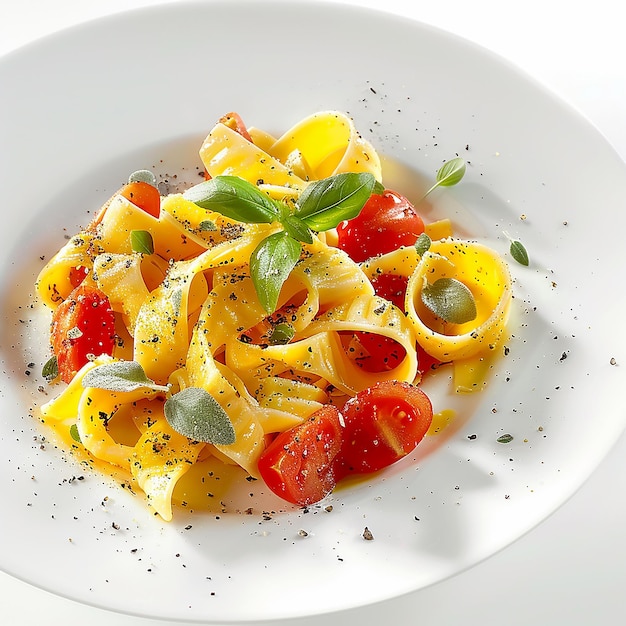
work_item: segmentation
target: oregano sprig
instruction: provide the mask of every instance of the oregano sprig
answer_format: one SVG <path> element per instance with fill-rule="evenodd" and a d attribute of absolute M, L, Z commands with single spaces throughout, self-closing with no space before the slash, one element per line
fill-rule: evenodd
<path fill-rule="evenodd" d="M 207 210 L 215 212 L 242 223 L 279 223 L 282 229 L 264 239 L 252 253 L 250 261 L 251 276 L 260 302 L 268 315 L 275 311 L 282 286 L 299 259 L 303 243 L 313 243 L 313 232 L 321 232 L 333 229 L 343 221 L 356 217 L 372 193 L 383 193 L 383 187 L 371 173 L 341 173 L 322 180 L 311 182 L 294 202 L 289 203 L 273 199 L 252 183 L 235 176 L 217 176 L 192 187 L 183 194 L 186 199 Z"/>

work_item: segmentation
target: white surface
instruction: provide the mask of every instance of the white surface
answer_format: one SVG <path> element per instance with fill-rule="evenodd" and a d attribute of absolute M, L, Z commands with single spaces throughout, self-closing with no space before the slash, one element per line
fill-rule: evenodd
<path fill-rule="evenodd" d="M 293 620 L 293 624 L 341 623 L 354 620 L 364 624 L 377 624 L 393 614 L 395 623 L 464 624 L 506 623 L 511 624 L 618 624 L 626 619 L 622 593 L 626 578 L 624 524 L 626 520 L 626 507 L 624 503 L 626 441 L 623 435 L 610 455 L 581 490 L 548 520 L 510 547 L 476 567 L 449 580 L 403 598 L 329 618 Z M 404 3 L 385 2 L 385 9 L 404 13 L 462 35 L 504 55 L 571 101 L 611 140 L 622 156 L 626 156 L 626 122 L 620 117 L 626 103 L 626 78 L 620 74 L 626 45 L 621 43 L 617 20 L 606 20 L 613 7 L 604 0 L 593 4 L 593 11 L 570 6 L 566 24 L 563 9 L 543 3 L 525 3 L 523 14 L 511 11 L 502 3 L 481 1 L 466 3 L 449 0 L 445 5 L 424 7 L 402 7 Z M 89 620 L 91 624 L 110 624 L 111 614 L 79 605 L 37 590 L 3 575 L 0 579 L 1 619 L 6 624 L 71 624 Z M 4 51 L 70 22 L 104 13 L 105 8 L 68 2 L 45 3 L 27 1 L 0 13 L 0 39 Z M 115 622 L 123 626 L 162 623 L 116 615 Z M 108 4 L 108 11 L 131 6 L 130 2 Z M 45 549 L 45 540 L 37 539 L 37 549 Z M 378 6 L 376 2 L 354 2 L 359 5 Z"/>

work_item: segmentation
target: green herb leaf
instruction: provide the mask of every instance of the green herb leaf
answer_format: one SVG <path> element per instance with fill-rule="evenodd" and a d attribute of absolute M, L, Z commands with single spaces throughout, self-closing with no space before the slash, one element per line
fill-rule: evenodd
<path fill-rule="evenodd" d="M 217 231 L 217 225 L 212 220 L 206 219 L 208 220 L 204 220 L 199 223 L 199 227 L 200 231 Z"/>
<path fill-rule="evenodd" d="M 220 445 L 229 445 L 235 442 L 236 436 L 234 428 L 228 415 L 215 399 L 206 390 L 195 387 L 189 387 L 173 395 L 165 402 L 164 411 L 167 421 L 174 430 L 192 440 Z"/>
<path fill-rule="evenodd" d="M 269 313 L 274 312 L 282 286 L 300 257 L 301 244 L 284 231 L 280 231 L 271 235 L 262 241 L 253 252 L 250 259 L 250 266 L 251 276 L 260 302 L 265 310 Z"/>
<path fill-rule="evenodd" d="M 77 443 L 82 443 L 78 428 L 76 424 L 72 424 L 69 429 L 70 435 L 74 441 L 79 442 Z"/>
<path fill-rule="evenodd" d="M 454 278 L 440 278 L 431 285 L 426 285 L 420 294 L 423 304 L 437 316 L 449 323 L 462 324 L 474 320 L 477 314 L 476 304 L 473 294 L 466 285 Z"/>
<path fill-rule="evenodd" d="M 289 343 L 294 336 L 295 332 L 294 328 L 290 325 L 286 323 L 278 323 L 274 328 L 272 332 L 269 340 L 271 345 L 284 345 Z"/>
<path fill-rule="evenodd" d="M 518 240 L 511 240 L 510 245 L 510 253 L 514 260 L 515 260 L 520 264 L 524 266 L 529 266 L 529 259 L 528 254 L 525 248 L 522 243 Z"/>
<path fill-rule="evenodd" d="M 460 182 L 464 176 L 466 171 L 466 164 L 463 158 L 457 157 L 446 162 L 438 171 L 436 177 L 436 181 L 439 186 L 453 186 Z"/>
<path fill-rule="evenodd" d="M 143 369 L 140 364 L 134 361 L 112 361 L 95 367 L 87 372 L 82 379 L 82 386 L 85 388 L 91 387 L 120 392 L 129 392 L 143 387 L 159 391 L 168 391 L 170 387 L 157 384 L 147 377 Z"/>
<path fill-rule="evenodd" d="M 466 171 L 466 163 L 462 157 L 456 157 L 444 163 L 437 172 L 436 177 L 436 181 L 428 191 L 424 195 L 421 200 L 423 200 L 433 191 L 440 186 L 453 186 L 460 182 L 464 176 Z"/>
<path fill-rule="evenodd" d="M 368 173 L 342 173 L 328 178 L 310 183 L 302 193 L 296 204 L 295 215 L 303 220 L 312 230 L 320 232 L 335 228 L 341 221 L 351 219 L 357 216 L 371 195 L 377 182 L 373 175 Z"/>
<path fill-rule="evenodd" d="M 154 250 L 153 238 L 150 232 L 145 230 L 132 230 L 130 234 L 132 252 L 144 254 L 153 254 Z"/>
<path fill-rule="evenodd" d="M 505 443 L 509 443 L 515 438 L 510 434 L 505 434 L 499 437 L 498 436 L 497 442 L 500 443 L 507 444 Z"/>
<path fill-rule="evenodd" d="M 216 177 L 192 187 L 184 192 L 184 198 L 196 204 L 202 208 L 219 213 L 227 217 L 243 223 L 270 223 L 278 220 L 279 214 L 279 209 L 276 203 L 268 196 L 251 183 L 239 177 L 225 175 Z"/>
<path fill-rule="evenodd" d="M 42 367 L 42 375 L 46 381 L 50 382 L 54 380 L 58 377 L 59 373 L 58 366 L 58 361 L 56 356 L 52 356 Z"/>
<path fill-rule="evenodd" d="M 145 170 L 139 170 L 134 172 L 129 176 L 128 181 L 129 183 L 138 182 L 144 182 L 158 188 L 158 185 L 156 177 L 153 172 L 143 169 Z"/>
<path fill-rule="evenodd" d="M 432 243 L 431 238 L 425 233 L 421 233 L 417 239 L 414 245 L 417 253 L 420 257 L 423 256 L 426 251 L 428 251 Z"/>
<path fill-rule="evenodd" d="M 293 238 L 298 241 L 311 244 L 313 240 L 311 231 L 305 222 L 300 218 L 294 215 L 287 215 L 281 219 L 281 223 L 288 234 Z"/>

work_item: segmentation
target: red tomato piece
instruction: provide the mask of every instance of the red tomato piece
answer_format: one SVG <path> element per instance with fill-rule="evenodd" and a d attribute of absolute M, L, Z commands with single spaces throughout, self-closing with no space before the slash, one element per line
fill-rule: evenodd
<path fill-rule="evenodd" d="M 359 358 L 356 362 L 364 370 L 370 372 L 381 372 L 393 369 L 404 359 L 406 352 L 402 346 L 392 339 L 379 335 L 356 331 L 355 336 L 368 356 Z M 376 294 L 390 301 L 404 312 L 404 300 L 408 279 L 403 276 L 392 274 L 381 274 L 374 277 L 371 281 Z"/>
<path fill-rule="evenodd" d="M 408 281 L 407 277 L 400 275 L 387 273 L 383 273 L 375 276 L 371 281 L 374 290 L 377 295 L 390 301 L 401 310 L 405 312 L 405 298 Z"/>
<path fill-rule="evenodd" d="M 373 472 L 388 466 L 412 452 L 425 435 L 432 421 L 433 414 L 431 402 L 426 394 L 416 386 L 400 381 L 382 381 L 358 393 L 345 403 L 342 413 L 345 425 L 341 457 L 340 475 Z"/>
<path fill-rule="evenodd" d="M 343 250 L 356 262 L 362 262 L 372 257 L 392 251 L 402 246 L 414 245 L 417 239 L 424 231 L 424 225 L 423 221 L 407 198 L 391 190 L 387 190 L 382 194 L 373 194 L 365 204 L 358 216 L 350 220 L 341 222 L 337 228 L 338 241 L 337 247 Z"/>
<path fill-rule="evenodd" d="M 359 359 L 359 365 L 368 371 L 382 371 L 396 366 L 404 356 L 403 348 L 391 340 L 380 339 L 377 345 L 372 345 L 372 341 L 362 337 L 363 333 L 358 333 L 357 337 L 364 348 L 370 353 L 371 358 Z M 374 277 L 371 281 L 376 294 L 390 301 L 403 311 L 406 309 L 404 304 L 408 278 L 404 276 L 392 274 L 381 274 Z M 417 345 L 418 363 L 418 370 L 423 375 L 434 370 L 441 362 L 424 351 L 421 346 Z"/>
<path fill-rule="evenodd" d="M 89 361 L 90 355 L 112 354 L 115 343 L 115 318 L 107 296 L 94 286 L 81 284 L 72 291 L 53 313 L 51 328 L 51 339 L 53 351 L 57 359 L 59 374 L 63 382 L 70 382 L 78 370 Z"/>
<path fill-rule="evenodd" d="M 82 266 L 79 266 L 70 268 L 69 273 L 69 277 L 71 285 L 75 288 L 75 287 L 79 286 L 89 273 L 89 268 Z"/>
<path fill-rule="evenodd" d="M 128 183 L 121 189 L 119 193 L 135 205 L 154 217 L 158 218 L 160 214 L 160 204 L 161 200 L 159 190 L 149 183 L 142 181 L 136 181 Z"/>
<path fill-rule="evenodd" d="M 371 333 L 358 331 L 354 334 L 367 355 L 356 360 L 357 365 L 367 372 L 379 372 L 388 371 L 397 367 L 406 355 L 406 351 L 401 345 L 391 338 Z"/>
<path fill-rule="evenodd" d="M 278 496 L 294 504 L 309 505 L 319 501 L 332 491 L 336 484 L 335 470 L 337 457 L 342 447 L 342 430 L 340 414 L 337 408 L 331 405 L 325 405 L 299 425 L 279 434 L 262 454 L 258 463 L 259 472 L 269 488 Z"/>
<path fill-rule="evenodd" d="M 230 112 L 220 118 L 219 122 L 225 125 L 234 130 L 244 137 L 248 141 L 252 142 L 252 139 L 243 120 L 239 114 L 235 112 Z"/>

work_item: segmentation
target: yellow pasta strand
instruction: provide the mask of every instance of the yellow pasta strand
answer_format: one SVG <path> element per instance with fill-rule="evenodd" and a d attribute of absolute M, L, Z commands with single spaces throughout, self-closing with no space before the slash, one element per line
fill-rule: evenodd
<path fill-rule="evenodd" d="M 418 264 L 409 281 L 405 304 L 408 318 L 412 323 L 419 343 L 429 354 L 444 362 L 468 358 L 495 349 L 504 333 L 512 295 L 511 279 L 506 264 L 495 252 L 481 244 L 468 241 L 449 239 L 433 243 Z M 477 309 L 476 319 L 463 324 L 448 323 L 435 316 L 421 301 L 421 292 L 426 284 L 431 284 L 439 278 L 454 278 L 466 285 L 473 294 Z"/>

